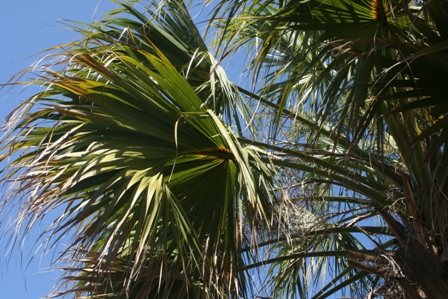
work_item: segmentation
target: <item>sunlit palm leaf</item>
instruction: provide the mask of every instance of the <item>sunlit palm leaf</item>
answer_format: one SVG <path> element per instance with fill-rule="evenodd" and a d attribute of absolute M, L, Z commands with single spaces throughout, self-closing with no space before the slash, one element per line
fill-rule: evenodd
<path fill-rule="evenodd" d="M 64 53 L 65 57 L 43 73 L 35 83 L 45 86 L 46 90 L 29 99 L 10 118 L 10 122 L 17 121 L 8 133 L 15 138 L 4 150 L 22 153 L 11 164 L 8 179 L 16 184 L 18 192 L 29 199 L 24 202 L 18 224 L 28 227 L 43 216 L 40 211 L 65 206 L 65 212 L 53 223 L 55 236 L 76 232 L 67 252 L 73 253 L 68 263 L 75 263 L 69 270 L 78 275 L 66 279 L 78 281 L 78 287 L 68 290 L 80 296 L 127 296 L 134 293 L 137 298 L 149 298 L 157 292 L 163 297 L 178 298 L 195 292 L 202 297 L 218 296 L 222 297 L 246 291 L 244 274 L 237 271 L 244 263 L 241 252 L 243 222 L 253 228 L 251 219 L 272 220 L 271 169 L 257 165 L 258 150 L 253 147 L 243 147 L 217 114 L 225 114 L 230 121 L 236 113 L 244 118 L 244 108 L 238 111 L 236 90 L 220 72 L 220 68 L 213 63 L 183 5 L 170 1 L 160 18 L 155 14 L 149 19 L 128 5 L 116 13 L 128 12 L 133 18 L 114 18 L 93 26 L 91 31 L 79 30 L 86 36 L 85 41 L 68 45 Z M 194 38 L 183 39 L 179 33 L 191 27 Z M 12 196 L 9 203 L 21 200 L 21 196 Z M 210 97 L 210 88 L 215 96 Z"/>

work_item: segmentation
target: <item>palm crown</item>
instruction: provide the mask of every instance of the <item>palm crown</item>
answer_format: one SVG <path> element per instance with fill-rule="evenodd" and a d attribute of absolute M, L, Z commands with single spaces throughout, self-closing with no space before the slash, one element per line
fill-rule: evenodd
<path fill-rule="evenodd" d="M 181 0 L 139 7 L 124 3 L 102 21 L 79 30 L 85 37 L 53 55 L 59 59 L 44 68 L 36 83 L 47 88 L 21 104 L 6 122 L 9 127 L 3 146 L 5 157 L 19 153 L 3 176 L 16 188 L 5 204 L 22 203 L 18 226 L 30 227 L 47 211 L 63 205 L 64 213 L 52 223 L 52 237 L 57 238 L 73 229 L 75 234 L 66 254 L 70 262 L 59 295 L 72 294 L 77 298 L 166 298 L 215 298 L 260 296 L 325 298 L 344 291 L 359 296 L 394 298 L 443 298 L 448 288 L 445 275 L 446 222 L 445 112 L 447 52 L 447 1 L 433 1 L 419 5 L 381 1 L 217 1 L 212 12 L 216 45 L 223 57 L 246 50 L 250 57 L 249 67 L 255 79 L 249 88 L 233 84 L 205 44 Z M 261 288 L 251 287 L 258 280 Z"/>

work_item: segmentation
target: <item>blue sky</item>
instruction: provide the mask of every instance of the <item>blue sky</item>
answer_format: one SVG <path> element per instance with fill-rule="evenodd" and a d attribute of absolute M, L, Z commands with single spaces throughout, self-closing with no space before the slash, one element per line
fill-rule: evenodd
<path fill-rule="evenodd" d="M 103 12 L 117 7 L 117 5 L 106 0 L 1 0 L 0 13 L 0 83 L 4 83 L 10 79 L 12 75 L 28 67 L 43 55 L 31 56 L 47 48 L 72 41 L 79 37 L 77 33 L 68 30 L 66 25 L 59 23 L 64 20 L 73 20 L 89 22 L 100 17 Z M 17 247 L 7 256 L 8 241 L 4 238 L 0 243 L 0 298 L 17 299 L 38 299 L 48 294 L 54 281 L 52 281 L 62 273 L 58 272 L 48 273 L 48 269 L 51 258 L 51 254 L 41 259 L 42 251 L 38 251 L 36 256 L 31 263 L 27 265 L 29 258 L 35 251 L 30 252 L 33 244 L 32 238 L 36 237 L 40 230 L 37 229 L 31 233 L 29 240 L 24 243 L 22 253 Z M 0 120 L 4 119 L 8 113 L 24 99 L 33 92 L 33 89 L 26 90 L 14 89 L 2 88 L 0 92 Z M 2 223 L 0 230 L 4 231 L 8 223 Z M 6 216 L 12 218 L 16 216 L 12 214 Z M 2 218 L 6 214 L 2 213 Z M 41 227 L 45 226 L 44 222 Z"/>

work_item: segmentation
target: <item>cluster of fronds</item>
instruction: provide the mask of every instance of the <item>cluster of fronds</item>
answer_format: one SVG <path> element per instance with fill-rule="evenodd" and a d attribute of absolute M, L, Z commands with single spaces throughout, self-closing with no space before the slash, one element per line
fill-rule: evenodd
<path fill-rule="evenodd" d="M 61 206 L 65 210 L 50 228 L 53 238 L 75 231 L 73 239 L 64 257 L 68 257 L 68 272 L 59 295 L 73 295 L 77 298 L 235 298 L 255 295 L 279 298 L 327 298 L 343 292 L 371 298 L 442 298 L 448 291 L 445 274 L 448 224 L 447 137 L 448 1 L 434 0 L 413 4 L 405 1 L 357 0 L 251 1 L 216 1 L 211 11 L 212 31 L 218 38 L 214 43 L 223 58 L 248 55 L 252 87 L 234 85 L 201 37 L 183 1 L 153 1 L 149 6 L 125 3 L 103 20 L 78 31 L 84 36 L 80 41 L 61 47 L 34 83 L 47 88 L 21 104 L 7 121 L 8 131 L 2 146 L 4 157 L 13 157 L 3 175 L 13 189 L 5 204 L 21 204 L 17 225 L 27 230 L 48 211 Z"/>

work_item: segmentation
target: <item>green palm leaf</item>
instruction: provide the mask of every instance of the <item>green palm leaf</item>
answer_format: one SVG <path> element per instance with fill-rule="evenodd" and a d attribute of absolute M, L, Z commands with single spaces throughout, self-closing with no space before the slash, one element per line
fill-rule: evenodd
<path fill-rule="evenodd" d="M 243 147 L 234 134 L 223 122 L 223 118 L 235 120 L 234 113 L 244 117 L 244 110 L 238 110 L 236 89 L 229 83 L 211 59 L 183 5 L 169 2 L 161 16 L 149 13 L 153 19 L 147 18 L 131 6 L 124 4 L 122 10 L 112 12 L 111 18 L 80 31 L 86 40 L 66 46 L 65 57 L 42 74 L 35 83 L 45 86 L 46 90 L 29 99 L 11 116 L 18 119 L 8 134 L 15 139 L 4 148 L 8 154 L 15 152 L 22 154 L 12 162 L 7 179 L 14 182 L 18 192 L 29 199 L 24 203 L 18 225 L 28 220 L 27 227 L 43 216 L 40 211 L 65 206 L 64 212 L 53 224 L 55 237 L 74 231 L 73 241 L 66 250 L 71 253 L 69 272 L 68 281 L 76 281 L 78 286 L 70 289 L 77 297 L 124 296 L 135 294 L 136 298 L 147 298 L 158 292 L 160 296 L 177 298 L 195 293 L 203 297 L 232 295 L 245 290 L 245 276 L 237 271 L 244 263 L 241 252 L 243 222 L 252 223 L 250 219 L 257 218 L 271 221 L 274 196 L 267 191 L 272 185 L 271 170 L 258 164 L 258 150 L 254 147 Z M 193 38 L 184 39 L 177 33 L 192 28 Z M 22 198 L 14 196 L 9 199 L 10 205 Z M 126 12 L 131 18 L 115 17 Z M 208 96 L 212 87 L 214 96 Z"/>
<path fill-rule="evenodd" d="M 214 44 L 220 52 L 217 58 L 248 56 L 248 71 L 253 77 L 253 86 L 236 86 L 208 49 L 182 1 L 151 2 L 149 6 L 128 2 L 85 29 L 77 28 L 83 40 L 63 46 L 50 58 L 35 83 L 46 88 L 19 106 L 7 121 L 8 131 L 2 144 L 3 158 L 13 158 L 2 174 L 13 190 L 5 205 L 21 205 L 17 226 L 26 231 L 49 211 L 62 207 L 63 212 L 48 229 L 54 243 L 74 230 L 74 236 L 64 255 L 67 273 L 58 294 L 83 298 L 247 298 L 253 296 L 281 298 L 327 298 L 344 294 L 361 298 L 444 298 L 448 290 L 445 274 L 447 217 L 446 127 L 447 7 L 446 0 L 430 0 L 423 5 L 386 1 L 311 0 L 307 1 L 216 1 L 211 11 L 212 33 L 218 36 Z"/>

